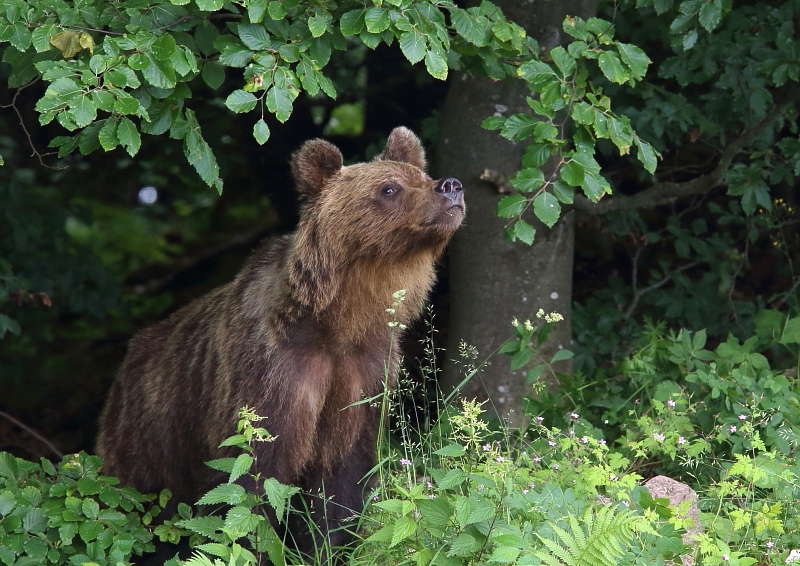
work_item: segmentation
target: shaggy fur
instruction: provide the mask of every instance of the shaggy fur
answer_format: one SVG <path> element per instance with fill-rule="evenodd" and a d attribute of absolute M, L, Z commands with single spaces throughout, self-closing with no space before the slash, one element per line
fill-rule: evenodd
<path fill-rule="evenodd" d="M 390 338 L 388 309 L 393 291 L 407 290 L 396 316 L 400 323 L 409 324 L 418 314 L 434 280 L 434 263 L 465 214 L 461 186 L 453 179 L 435 182 L 426 175 L 424 153 L 417 137 L 404 127 L 391 132 L 385 151 L 372 162 L 343 167 L 339 149 L 324 140 L 310 140 L 292 157 L 292 170 L 303 204 L 297 232 L 268 242 L 252 256 L 236 279 L 199 299 L 134 337 L 101 416 L 97 452 L 105 461 L 105 472 L 146 493 L 169 487 L 177 501 L 193 502 L 224 477 L 202 463 L 224 455 L 218 446 L 232 432 L 239 407 L 253 406 L 277 441 L 256 445 L 260 475 L 299 486 L 308 494 L 322 493 L 332 499 L 325 509 L 310 496 L 306 500 L 314 509 L 316 522 L 334 546 L 347 543 L 349 535 L 336 528 L 363 505 L 364 478 L 375 463 L 374 453 L 379 412 L 368 404 L 350 405 L 382 391 L 386 364 L 392 381 L 397 372 L 398 335 Z M 307 532 L 293 532 L 303 551 L 310 551 L 314 542 Z"/>

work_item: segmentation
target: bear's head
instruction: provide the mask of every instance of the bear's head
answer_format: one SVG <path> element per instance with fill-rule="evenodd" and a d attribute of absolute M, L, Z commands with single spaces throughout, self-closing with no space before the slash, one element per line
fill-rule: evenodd
<path fill-rule="evenodd" d="M 421 263 L 432 265 L 464 217 L 465 207 L 461 182 L 453 178 L 434 180 L 427 175 L 424 151 L 418 138 L 408 128 L 400 127 L 392 131 L 383 152 L 370 162 L 343 166 L 342 154 L 334 145 L 319 139 L 306 142 L 293 156 L 291 166 L 296 185 L 303 201 L 300 222 L 294 241 L 294 282 L 307 288 L 303 302 L 313 302 L 316 309 L 325 307 L 318 291 L 330 281 L 338 288 L 338 274 L 349 266 L 360 265 L 379 270 L 382 266 Z"/>

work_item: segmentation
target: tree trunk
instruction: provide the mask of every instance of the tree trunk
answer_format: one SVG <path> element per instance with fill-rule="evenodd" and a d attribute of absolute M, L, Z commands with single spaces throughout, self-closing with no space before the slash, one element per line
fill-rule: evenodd
<path fill-rule="evenodd" d="M 503 240 L 502 233 L 508 219 L 499 218 L 494 214 L 499 195 L 495 187 L 478 179 L 484 168 L 498 171 L 510 178 L 519 168 L 526 142 L 510 142 L 480 127 L 482 119 L 497 113 L 507 116 L 518 112 L 531 113 L 525 101 L 530 92 L 520 80 L 497 81 L 459 73 L 453 76 L 441 114 L 437 161 L 440 174 L 459 178 L 465 186 L 467 218 L 450 245 L 450 311 L 446 359 L 440 386 L 447 394 L 465 378 L 464 367 L 457 361 L 460 342 L 466 342 L 478 355 L 475 363 L 481 363 L 513 335 L 512 318 L 534 320 L 537 310 L 560 313 L 565 320 L 555 325 L 548 339 L 538 351 L 547 362 L 558 350 L 571 347 L 570 323 L 574 237 L 574 213 L 566 213 L 551 230 L 530 215 L 525 218 L 537 229 L 533 246 Z M 517 426 L 523 425 L 522 399 L 532 393 L 524 378 L 526 367 L 511 373 L 507 355 L 496 355 L 491 357 L 461 390 L 461 397 L 491 400 L 487 409 Z M 561 43 L 561 23 L 567 15 L 592 16 L 595 9 L 595 0 L 573 0 L 558 2 L 532 2 L 521 0 L 497 0 L 497 4 L 509 19 L 522 26 L 547 50 Z M 549 390 L 558 390 L 556 375 L 547 371 L 543 376 Z M 557 372 L 570 372 L 569 361 L 556 363 Z"/>

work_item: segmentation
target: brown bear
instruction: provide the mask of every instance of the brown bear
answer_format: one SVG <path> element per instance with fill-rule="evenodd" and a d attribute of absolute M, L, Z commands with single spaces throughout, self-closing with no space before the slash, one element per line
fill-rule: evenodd
<path fill-rule="evenodd" d="M 392 130 L 384 151 L 372 161 L 343 167 L 342 155 L 334 145 L 319 139 L 308 141 L 292 157 L 291 170 L 303 202 L 296 232 L 268 242 L 253 254 L 235 280 L 207 294 L 132 339 L 101 416 L 97 451 L 104 461 L 104 472 L 145 493 L 170 488 L 177 501 L 193 502 L 226 477 L 203 464 L 223 455 L 219 443 L 232 433 L 239 408 L 247 405 L 266 418 L 264 427 L 278 439 L 255 445 L 260 476 L 299 486 L 306 496 L 319 535 L 291 531 L 302 552 L 312 552 L 321 532 L 335 548 L 352 540 L 341 524 L 362 508 L 365 478 L 375 464 L 375 447 L 380 415 L 374 404 L 357 402 L 381 393 L 388 375 L 390 386 L 398 372 L 398 331 L 387 324 L 393 319 L 406 325 L 418 316 L 433 282 L 435 262 L 465 214 L 462 185 L 455 179 L 432 180 L 425 172 L 425 155 L 418 138 L 403 127 Z M 405 290 L 405 298 L 392 317 L 388 312 L 394 291 Z"/>

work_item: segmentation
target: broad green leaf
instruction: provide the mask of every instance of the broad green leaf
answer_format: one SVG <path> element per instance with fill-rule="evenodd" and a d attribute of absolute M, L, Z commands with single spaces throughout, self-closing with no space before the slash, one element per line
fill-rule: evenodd
<path fill-rule="evenodd" d="M 550 144 L 542 143 L 533 143 L 526 147 L 522 162 L 523 167 L 530 168 L 540 167 L 545 164 L 552 154 L 554 148 Z"/>
<path fill-rule="evenodd" d="M 722 4 L 720 0 L 709 0 L 701 3 L 698 16 L 698 20 L 705 30 L 711 33 L 719 24 L 722 17 Z"/>
<path fill-rule="evenodd" d="M 647 171 L 652 174 L 655 172 L 657 165 L 657 159 L 655 150 L 649 143 L 644 142 L 635 137 L 634 142 L 637 148 L 637 157 Z"/>
<path fill-rule="evenodd" d="M 516 352 L 511 358 L 509 365 L 509 370 L 514 371 L 524 366 L 529 362 L 533 355 L 533 353 L 530 349 L 526 347 Z"/>
<path fill-rule="evenodd" d="M 551 193 L 545 191 L 536 196 L 533 201 L 533 210 L 535 215 L 548 227 L 552 227 L 557 221 L 560 215 L 561 207 L 556 197 Z"/>
<path fill-rule="evenodd" d="M 214 186 L 221 194 L 222 188 L 222 181 L 219 177 L 219 167 L 213 152 L 210 147 L 201 136 L 199 125 L 194 114 L 191 110 L 187 109 L 186 116 L 189 127 L 184 139 L 184 153 L 189 163 L 193 166 L 200 176 L 209 186 Z M 239 500 L 226 501 L 231 504 L 236 504 L 242 502 Z"/>
<path fill-rule="evenodd" d="M 595 109 L 590 105 L 584 102 L 579 102 L 572 107 L 572 119 L 579 123 L 586 125 L 590 125 L 594 122 L 595 116 Z"/>
<path fill-rule="evenodd" d="M 489 116 L 481 121 L 481 126 L 483 129 L 492 130 L 501 129 L 505 123 L 506 118 L 502 116 Z"/>
<path fill-rule="evenodd" d="M 395 546 L 399 543 L 413 535 L 416 530 L 416 522 L 411 517 L 400 517 L 395 521 L 392 539 L 389 545 L 390 548 Z"/>
<path fill-rule="evenodd" d="M 572 204 L 574 199 L 574 191 L 572 187 L 565 183 L 561 181 L 555 181 L 552 185 L 553 193 L 560 202 L 566 204 Z"/>
<path fill-rule="evenodd" d="M 430 75 L 440 80 L 444 80 L 447 78 L 448 68 L 446 58 L 444 53 L 438 50 L 430 49 L 425 55 L 425 66 Z"/>
<path fill-rule="evenodd" d="M 268 126 L 263 119 L 259 119 L 255 124 L 253 128 L 253 135 L 258 144 L 262 145 L 268 140 L 270 133 Z"/>
<path fill-rule="evenodd" d="M 268 11 L 269 15 L 272 20 L 280 20 L 285 19 L 286 13 L 283 1 L 279 0 L 273 0 L 268 3 Z"/>
<path fill-rule="evenodd" d="M 226 98 L 225 105 L 232 111 L 238 113 L 242 113 L 251 111 L 257 103 L 257 98 L 252 93 L 241 90 L 235 90 Z"/>
<path fill-rule="evenodd" d="M 267 0 L 249 0 L 247 7 L 248 20 L 252 23 L 259 23 L 263 21 L 267 6 Z"/>
<path fill-rule="evenodd" d="M 238 456 L 235 461 L 229 477 L 228 482 L 232 483 L 244 474 L 248 473 L 254 461 L 253 457 L 246 453 L 243 453 Z"/>
<path fill-rule="evenodd" d="M 78 531 L 80 538 L 85 542 L 90 542 L 95 539 L 104 529 L 102 523 L 95 521 L 85 521 L 80 524 Z"/>
<path fill-rule="evenodd" d="M 514 228 L 514 232 L 516 237 L 521 241 L 531 246 L 535 238 L 535 228 L 521 218 L 516 221 Z"/>
<path fill-rule="evenodd" d="M 563 164 L 559 170 L 560 177 L 563 182 L 569 185 L 577 187 L 582 185 L 584 178 L 584 168 L 579 162 L 572 160 L 574 161 L 569 161 Z"/>
<path fill-rule="evenodd" d="M 685 51 L 692 49 L 696 43 L 698 36 L 697 30 L 693 29 L 684 35 L 682 42 L 683 47 Z"/>
<path fill-rule="evenodd" d="M 281 58 L 282 59 L 287 62 L 297 62 L 300 58 L 300 51 L 299 46 L 293 43 L 290 43 L 279 46 L 278 52 Z"/>
<path fill-rule="evenodd" d="M 214 41 L 220 34 L 216 27 L 208 21 L 204 21 L 197 26 L 194 33 L 195 42 L 201 53 L 207 57 L 219 51 L 219 49 L 214 46 Z"/>
<path fill-rule="evenodd" d="M 215 91 L 224 82 L 225 76 L 225 69 L 223 65 L 216 61 L 204 61 L 202 68 L 201 75 L 205 83 Z"/>
<path fill-rule="evenodd" d="M 271 45 L 271 40 L 264 26 L 259 24 L 243 24 L 238 27 L 238 34 L 245 46 L 254 51 L 270 49 Z"/>
<path fill-rule="evenodd" d="M 496 215 L 503 218 L 512 218 L 520 215 L 523 211 L 527 203 L 527 201 L 523 195 L 519 194 L 511 194 L 503 197 L 497 204 Z"/>
<path fill-rule="evenodd" d="M 232 44 L 227 44 L 222 49 L 219 57 L 219 61 L 221 64 L 233 67 L 244 67 L 253 59 L 254 52 Z"/>
<path fill-rule="evenodd" d="M 598 58 L 600 68 L 604 75 L 611 81 L 620 84 L 624 83 L 630 78 L 630 74 L 622 64 L 619 58 L 615 53 L 604 51 Z"/>
<path fill-rule="evenodd" d="M 433 499 L 421 499 L 416 502 L 418 510 L 427 523 L 439 527 L 444 527 L 448 525 L 452 510 L 446 498 L 437 498 Z"/>
<path fill-rule="evenodd" d="M 94 121 L 97 115 L 97 110 L 90 96 L 82 94 L 70 100 L 70 108 L 69 113 L 73 118 L 77 127 L 84 127 Z"/>
<path fill-rule="evenodd" d="M 488 41 L 488 35 L 491 29 L 489 21 L 483 17 L 476 17 L 470 14 L 465 9 L 455 9 L 451 11 L 451 19 L 457 33 L 467 41 L 479 47 L 487 45 Z"/>
<path fill-rule="evenodd" d="M 625 155 L 629 153 L 631 144 L 633 141 L 633 134 L 630 126 L 619 119 L 610 116 L 608 119 L 608 130 L 611 141 L 617 146 L 621 155 Z"/>
<path fill-rule="evenodd" d="M 333 19 L 329 12 L 323 10 L 318 12 L 308 19 L 308 24 L 309 30 L 313 38 L 317 38 L 323 35 L 329 28 Z"/>
<path fill-rule="evenodd" d="M 196 0 L 196 3 L 199 9 L 203 11 L 213 12 L 221 9 L 223 5 L 223 0 Z"/>
<path fill-rule="evenodd" d="M 50 41 L 50 37 L 59 28 L 53 24 L 45 24 L 37 27 L 33 30 L 31 39 L 34 47 L 37 53 L 41 53 L 49 50 L 53 47 Z"/>
<path fill-rule="evenodd" d="M 563 360 L 569 359 L 573 357 L 574 353 L 569 350 L 563 349 L 556 352 L 553 357 L 551 361 L 553 363 Z"/>
<path fill-rule="evenodd" d="M 795 317 L 788 320 L 785 325 L 779 343 L 783 344 L 800 343 L 800 317 Z"/>
<path fill-rule="evenodd" d="M 441 489 L 451 489 L 462 484 L 466 480 L 466 476 L 462 470 L 458 469 L 451 469 L 444 476 L 437 481 L 437 486 Z"/>
<path fill-rule="evenodd" d="M 564 77 L 569 77 L 575 69 L 575 61 L 571 55 L 561 46 L 557 46 L 550 51 L 550 56 L 555 64 L 561 72 Z"/>
<path fill-rule="evenodd" d="M 498 546 L 493 552 L 487 561 L 498 563 L 510 563 L 515 561 L 519 555 L 521 551 L 517 548 L 509 546 Z"/>
<path fill-rule="evenodd" d="M 634 78 L 639 79 L 643 78 L 647 70 L 650 60 L 642 49 L 632 44 L 620 43 L 617 46 L 622 62 L 628 66 Z"/>
<path fill-rule="evenodd" d="M 242 503 L 245 498 L 245 493 L 244 488 L 237 484 L 222 484 L 208 492 L 196 503 L 200 505 L 226 503 L 236 505 Z"/>
<path fill-rule="evenodd" d="M 465 448 L 459 444 L 455 443 L 452 443 L 434 452 L 434 454 L 442 456 L 457 457 L 461 457 L 465 452 Z"/>
<path fill-rule="evenodd" d="M 403 33 L 399 39 L 399 43 L 401 50 L 406 58 L 413 64 L 417 63 L 425 57 L 425 37 L 415 29 L 408 32 Z"/>
<path fill-rule="evenodd" d="M 365 9 L 355 9 L 343 14 L 339 21 L 340 29 L 343 35 L 346 36 L 359 34 L 364 28 Z"/>
<path fill-rule="evenodd" d="M 519 171 L 509 182 L 512 186 L 521 192 L 531 192 L 541 187 L 544 183 L 544 176 L 541 170 L 537 168 L 526 168 Z"/>
<path fill-rule="evenodd" d="M 176 45 L 173 35 L 165 34 L 154 41 L 151 47 L 153 55 L 155 58 L 161 61 L 168 61 L 172 56 L 176 49 Z"/>
<path fill-rule="evenodd" d="M 148 54 L 149 63 L 142 71 L 144 77 L 147 82 L 156 87 L 165 89 L 174 88 L 176 83 L 175 71 L 172 65 L 167 62 L 161 61 Z"/>
<path fill-rule="evenodd" d="M 380 7 L 372 7 L 367 10 L 364 16 L 367 31 L 371 33 L 381 33 L 389 28 L 391 22 L 390 15 L 390 11 Z"/>
<path fill-rule="evenodd" d="M 121 145 L 123 145 L 130 156 L 134 156 L 139 151 L 141 144 L 141 137 L 135 125 L 130 119 L 124 117 L 120 119 L 117 128 L 117 137 Z"/>
<path fill-rule="evenodd" d="M 273 113 L 279 121 L 286 122 L 291 114 L 293 101 L 297 96 L 299 92 L 294 74 L 289 70 L 283 67 L 278 67 L 275 72 L 274 79 L 274 83 L 267 93 L 265 98 L 268 110 Z"/>
<path fill-rule="evenodd" d="M 135 98 L 131 97 L 124 98 L 118 98 L 114 103 L 114 111 L 120 114 L 125 114 L 134 115 L 138 112 L 139 108 L 139 102 Z"/>
<path fill-rule="evenodd" d="M 83 499 L 81 506 L 81 510 L 84 516 L 93 519 L 97 519 L 100 510 L 98 502 L 91 498 Z"/>

